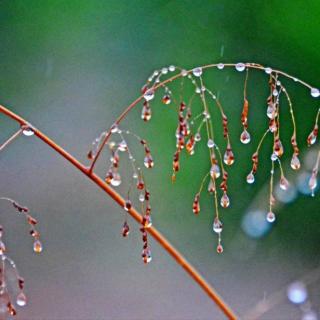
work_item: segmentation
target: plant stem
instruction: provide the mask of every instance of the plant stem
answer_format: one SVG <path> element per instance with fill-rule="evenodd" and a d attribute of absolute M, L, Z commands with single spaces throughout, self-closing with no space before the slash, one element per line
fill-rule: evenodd
<path fill-rule="evenodd" d="M 272 74 L 280 75 L 293 81 L 299 83 L 305 87 L 309 89 L 314 88 L 310 84 L 285 72 L 276 69 L 272 69 Z M 114 123 L 116 125 L 120 124 L 120 123 L 126 116 L 139 102 L 143 100 L 144 96 L 142 94 L 125 109 L 116 120 Z M 111 129 L 109 129 L 98 150 L 96 155 L 93 160 L 88 171 L 92 172 L 97 161 L 105 145 L 109 139 L 111 135 Z M 151 87 L 154 91 L 168 83 L 180 78 L 184 77 L 181 72 Z M 260 64 L 256 63 L 244 63 L 245 67 L 248 71 L 248 69 L 254 69 L 262 71 L 265 71 L 266 67 Z M 217 67 L 220 64 L 214 63 L 216 64 L 209 64 L 199 67 L 205 69 L 209 69 Z M 237 63 L 223 63 L 224 67 L 232 68 L 236 67 Z M 186 75 L 192 73 L 193 69 L 191 69 L 186 71 Z"/>
<path fill-rule="evenodd" d="M 146 229 L 146 231 L 170 254 L 177 263 L 184 268 L 189 275 L 202 289 L 221 310 L 226 315 L 228 319 L 238 319 L 234 312 L 223 300 L 212 286 L 206 282 L 206 281 L 199 273 L 187 260 L 154 226 Z M 33 130 L 35 135 L 39 138 L 46 144 L 52 148 L 95 183 L 99 187 L 103 190 L 123 208 L 125 204 L 125 200 L 113 189 L 91 170 L 93 169 L 87 167 L 81 163 L 74 157 L 39 130 L 34 127 L 21 117 L 15 113 L 0 105 L 0 112 L 16 121 L 22 126 L 26 126 Z M 140 224 L 142 223 L 142 216 L 136 209 L 131 208 L 128 213 Z"/>

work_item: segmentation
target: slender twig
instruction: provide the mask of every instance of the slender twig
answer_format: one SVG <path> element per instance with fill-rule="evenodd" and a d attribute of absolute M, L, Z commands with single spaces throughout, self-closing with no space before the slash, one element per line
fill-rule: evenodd
<path fill-rule="evenodd" d="M 185 269 L 185 270 L 211 299 L 229 319 L 237 319 L 235 313 L 223 300 L 213 287 L 209 284 L 206 281 L 199 273 L 175 247 L 153 226 L 145 230 L 170 254 L 177 263 Z M 95 183 L 99 187 L 103 190 L 123 208 L 125 204 L 125 200 L 121 196 L 90 169 L 81 163 L 74 157 L 39 130 L 34 127 L 21 117 L 15 113 L 0 105 L 0 112 L 16 121 L 21 125 L 28 126 L 29 129 L 33 130 L 34 134 L 63 157 Z M 137 210 L 132 207 L 129 211 L 129 214 L 140 224 L 142 223 L 143 217 Z"/>
<path fill-rule="evenodd" d="M 23 128 L 21 128 L 16 132 L 8 139 L 0 146 L 0 151 L 1 151 L 8 145 L 12 142 L 20 135 L 23 130 Z"/>

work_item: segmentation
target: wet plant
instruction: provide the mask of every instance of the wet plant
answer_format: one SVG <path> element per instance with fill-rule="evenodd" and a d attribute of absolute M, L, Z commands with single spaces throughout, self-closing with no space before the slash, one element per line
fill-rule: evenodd
<path fill-rule="evenodd" d="M 153 103 L 155 96 L 160 95 L 163 105 L 172 105 L 177 114 L 177 121 L 173 126 L 173 136 L 175 148 L 172 152 L 172 168 L 171 179 L 174 184 L 182 170 L 181 159 L 185 154 L 192 156 L 203 142 L 206 146 L 208 155 L 208 162 L 202 165 L 207 168 L 199 188 L 195 192 L 194 199 L 190 199 L 190 210 L 197 216 L 201 210 L 201 197 L 203 192 L 207 192 L 212 196 L 213 204 L 212 225 L 213 233 L 217 235 L 216 251 L 220 254 L 224 251 L 222 243 L 223 219 L 224 209 L 230 207 L 236 195 L 230 195 L 228 190 L 229 178 L 228 168 L 237 161 L 237 155 L 232 147 L 239 142 L 244 145 L 251 143 L 256 134 L 254 124 L 250 120 L 257 112 L 251 104 L 247 91 L 250 73 L 258 71 L 265 73 L 269 93 L 265 98 L 265 113 L 266 125 L 264 133 L 258 138 L 254 153 L 247 156 L 252 162 L 252 168 L 242 180 L 253 185 L 259 172 L 260 149 L 268 137 L 273 141 L 269 150 L 270 164 L 270 186 L 266 209 L 266 220 L 271 223 L 275 221 L 276 214 L 273 210 L 275 199 L 273 192 L 275 180 L 274 175 L 278 167 L 280 174 L 279 185 L 282 190 L 288 190 L 289 184 L 286 175 L 287 170 L 299 170 L 301 166 L 299 157 L 300 151 L 297 141 L 298 131 L 293 101 L 282 79 L 286 78 L 308 89 L 312 98 L 319 98 L 320 90 L 305 82 L 282 71 L 254 63 L 219 63 L 198 67 L 188 70 L 172 65 L 154 71 L 142 87 L 140 96 L 127 107 L 107 130 L 104 129 L 92 143 L 87 154 L 90 162 L 88 166 L 81 163 L 40 131 L 18 115 L 0 105 L 0 111 L 17 122 L 20 126 L 17 132 L 0 146 L 1 151 L 22 133 L 27 136 L 35 135 L 64 157 L 114 199 L 124 210 L 124 221 L 121 230 L 123 237 L 128 238 L 130 231 L 129 223 L 127 218 L 129 213 L 139 224 L 142 237 L 142 261 L 147 264 L 153 260 L 148 240 L 148 235 L 152 236 L 189 274 L 221 309 L 229 319 L 237 319 L 234 312 L 220 297 L 217 293 L 190 264 L 164 237 L 152 224 L 151 211 L 151 191 L 145 179 L 144 170 L 151 170 L 157 163 L 152 154 L 152 149 L 146 137 L 141 137 L 125 127 L 122 122 L 132 110 L 140 107 L 141 119 L 148 123 L 152 118 Z M 216 91 L 207 84 L 206 75 L 215 72 L 219 75 L 227 67 L 244 74 L 243 85 L 243 94 L 239 99 L 241 107 L 236 115 L 228 113 Z M 313 196 L 316 192 L 320 158 L 320 151 L 317 144 L 318 126 L 320 107 L 316 106 L 315 119 L 311 126 L 311 132 L 305 139 L 307 145 L 318 149 L 314 167 L 309 180 L 309 186 Z M 123 161 L 126 157 L 130 163 L 130 176 L 126 194 L 122 197 L 114 190 L 123 183 L 123 175 L 128 173 L 128 168 L 124 168 Z M 233 137 L 229 129 L 229 117 L 238 117 L 243 130 L 239 137 Z M 287 125 L 290 120 L 292 131 L 288 150 L 284 149 L 285 142 L 280 129 Z M 107 164 L 103 176 L 98 175 L 95 170 L 97 161 L 108 152 Z M 143 163 L 139 164 L 132 148 L 134 142 L 140 145 L 143 156 Z M 291 154 L 290 168 L 283 168 L 282 159 L 285 153 Z M 285 120 L 280 112 L 284 107 L 289 111 Z M 219 118 L 213 116 L 213 110 L 218 110 Z M 217 143 L 219 135 L 223 138 L 223 143 Z"/>

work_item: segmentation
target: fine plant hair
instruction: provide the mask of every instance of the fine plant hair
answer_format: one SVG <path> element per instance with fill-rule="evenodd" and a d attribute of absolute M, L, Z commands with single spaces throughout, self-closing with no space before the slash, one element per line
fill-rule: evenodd
<path fill-rule="evenodd" d="M 42 132 L 17 114 L 0 105 L 0 112 L 17 122 L 19 126 L 16 132 L 0 146 L 0 152 L 21 135 L 37 137 L 57 152 L 96 184 L 124 209 L 125 213 L 121 232 L 124 238 L 129 236 L 130 228 L 127 217 L 129 215 L 139 224 L 142 237 L 142 251 L 141 256 L 144 263 L 151 263 L 152 255 L 147 236 L 152 236 L 208 295 L 229 319 L 238 319 L 237 315 L 226 303 L 215 290 L 183 256 L 152 224 L 151 211 L 151 191 L 146 182 L 144 175 L 144 169 L 148 170 L 153 168 L 156 162 L 152 155 L 152 147 L 145 137 L 141 137 L 123 126 L 122 122 L 133 109 L 141 107 L 141 119 L 147 123 L 152 117 L 153 100 L 156 95 L 161 95 L 161 100 L 164 105 L 172 104 L 177 113 L 177 122 L 174 137 L 177 147 L 172 151 L 173 157 L 171 178 L 174 184 L 181 169 L 181 158 L 185 153 L 191 156 L 196 152 L 200 143 L 205 143 L 208 151 L 208 169 L 195 193 L 194 200 L 190 208 L 196 216 L 200 213 L 201 194 L 206 191 L 212 196 L 214 213 L 212 221 L 213 231 L 217 236 L 217 255 L 224 251 L 222 240 L 223 222 L 222 212 L 231 205 L 231 197 L 228 191 L 228 169 L 237 159 L 233 146 L 239 139 L 242 144 L 249 144 L 254 133 L 249 118 L 251 106 L 247 93 L 247 87 L 251 72 L 258 71 L 263 72 L 268 80 L 268 94 L 265 107 L 267 123 L 264 133 L 259 137 L 255 152 L 251 155 L 252 167 L 245 179 L 248 184 L 253 184 L 258 173 L 260 149 L 268 135 L 273 140 L 270 152 L 270 183 L 266 219 L 270 224 L 276 220 L 276 214 L 273 209 L 275 203 L 274 190 L 275 180 L 274 175 L 276 166 L 279 167 L 280 173 L 279 185 L 282 190 L 287 190 L 290 184 L 286 177 L 286 169 L 282 163 L 283 154 L 287 152 L 291 156 L 290 166 L 292 170 L 299 170 L 301 166 L 299 155 L 300 151 L 297 141 L 297 123 L 295 119 L 294 105 L 289 93 L 281 79 L 287 78 L 309 90 L 312 98 L 320 97 L 320 90 L 307 83 L 282 71 L 254 63 L 219 63 L 198 67 L 188 70 L 172 65 L 154 71 L 142 87 L 140 96 L 129 105 L 124 110 L 109 128 L 103 131 L 93 142 L 87 155 L 90 162 L 88 166 L 80 162 Z M 243 130 L 238 140 L 231 136 L 229 129 L 228 114 L 214 89 L 207 87 L 204 75 L 209 72 L 223 72 L 227 67 L 244 74 L 243 85 L 243 106 L 237 115 Z M 317 148 L 317 155 L 314 161 L 314 167 L 308 183 L 312 197 L 317 189 L 317 178 L 320 162 L 320 151 L 317 140 L 320 108 L 315 106 L 314 119 L 310 123 L 310 134 L 304 139 L 307 145 Z M 8 198 L 2 198 L 10 202 L 18 212 L 24 214 L 31 228 L 30 234 L 34 239 L 34 252 L 42 252 L 42 247 L 38 233 L 35 229 L 36 220 L 29 215 L 29 210 Z M 126 194 L 122 196 L 114 189 L 122 183 L 122 161 L 125 156 L 129 159 L 131 174 Z M 97 162 L 101 157 L 105 148 L 108 152 L 110 160 L 104 176 L 100 177 L 95 170 Z M 284 150 L 283 138 L 279 129 L 286 125 L 289 118 L 292 129 L 290 144 L 292 149 Z M 144 154 L 143 165 L 139 164 L 132 151 L 131 140 L 140 144 Z M 0 241 L 0 251 L 2 258 L 1 274 L 3 278 L 5 260 L 15 269 L 15 265 L 5 254 L 4 244 Z M 20 298 L 15 301 L 18 306 L 26 305 L 26 298 L 17 273 Z M 6 308 L 9 315 L 17 314 L 12 301 L 8 294 Z M 283 115 L 279 113 L 283 105 L 289 108 L 288 119 L 282 119 Z M 221 118 L 212 117 L 212 112 L 215 107 Z M 223 145 L 217 143 L 219 134 L 224 140 Z M 222 131 L 216 128 L 222 127 Z"/>

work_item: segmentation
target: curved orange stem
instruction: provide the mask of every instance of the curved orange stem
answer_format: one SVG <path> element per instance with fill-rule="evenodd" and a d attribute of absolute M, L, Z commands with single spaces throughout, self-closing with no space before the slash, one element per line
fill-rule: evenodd
<path fill-rule="evenodd" d="M 146 229 L 146 230 L 173 258 L 178 264 L 184 268 L 184 269 L 213 301 L 229 319 L 238 319 L 234 312 L 223 300 L 212 286 L 206 282 L 206 281 L 199 273 L 187 260 L 154 226 Z M 15 113 L 0 105 L 0 112 L 16 121 L 22 126 L 27 126 L 34 131 L 35 135 L 57 152 L 90 179 L 99 187 L 103 190 L 123 208 L 125 204 L 125 200 L 121 196 L 90 169 L 81 163 L 75 158 L 43 133 L 34 127 L 21 117 Z M 140 224 L 142 223 L 142 216 L 136 209 L 131 208 L 128 213 Z"/>

